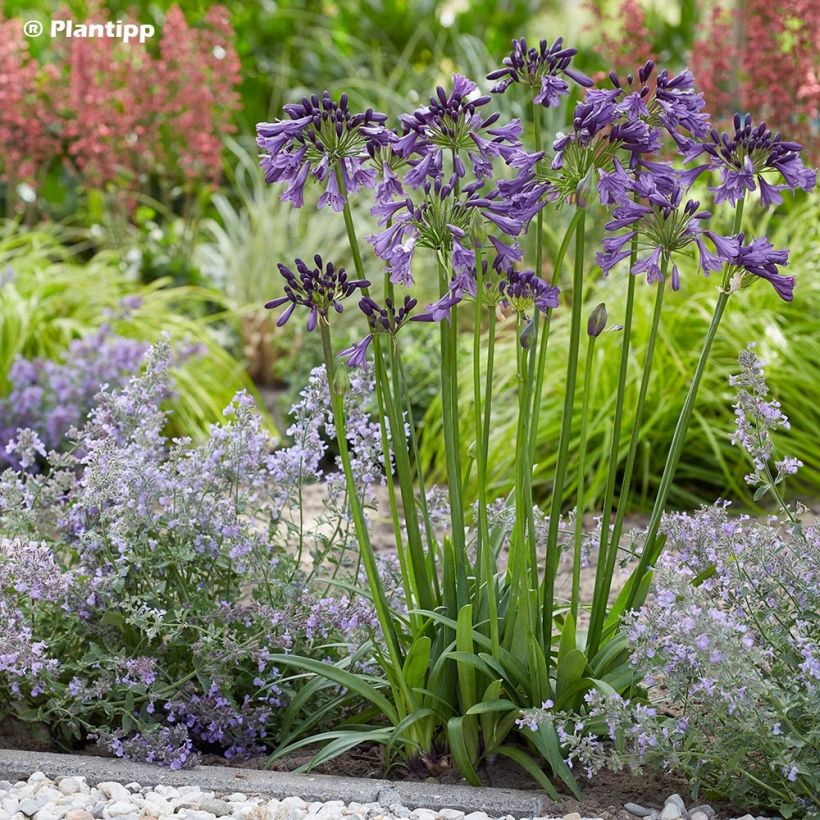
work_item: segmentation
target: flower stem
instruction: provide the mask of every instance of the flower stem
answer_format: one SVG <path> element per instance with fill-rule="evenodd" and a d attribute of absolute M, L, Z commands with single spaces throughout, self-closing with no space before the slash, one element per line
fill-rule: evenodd
<path fill-rule="evenodd" d="M 555 586 L 558 561 L 558 526 L 562 508 L 567 459 L 572 428 L 581 326 L 581 315 L 583 298 L 584 246 L 585 210 L 578 208 L 579 217 L 575 230 L 576 243 L 574 264 L 570 337 L 562 421 L 550 511 L 546 551 L 546 561 L 543 597 L 544 611 L 542 623 L 544 642 L 548 648 L 551 643 Z"/>
<path fill-rule="evenodd" d="M 464 513 L 458 406 L 458 394 L 457 328 L 457 315 L 455 306 L 451 308 L 449 320 L 443 320 L 439 323 L 440 331 L 442 402 L 443 427 L 448 489 L 451 511 L 452 539 L 456 554 L 463 559 L 465 555 Z M 448 280 L 446 268 L 443 260 L 439 257 L 440 296 L 447 292 Z"/>
<path fill-rule="evenodd" d="M 583 384 L 581 424 L 578 467 L 576 516 L 574 538 L 572 587 L 571 600 L 571 612 L 574 622 L 577 623 L 580 592 L 581 552 L 583 532 L 583 518 L 586 507 L 585 500 L 585 467 L 587 444 L 587 432 L 594 353 L 596 336 L 589 336 Z"/>
<path fill-rule="evenodd" d="M 495 592 L 495 560 L 490 539 L 486 492 L 487 470 L 487 456 L 484 445 L 485 435 L 482 409 L 481 378 L 481 321 L 483 309 L 484 289 L 483 270 L 480 247 L 476 247 L 476 292 L 473 342 L 473 372 L 475 435 L 475 446 L 477 470 L 479 528 L 477 538 L 476 561 L 476 577 L 482 576 L 487 594 L 490 636 L 495 657 L 500 644 L 499 635 L 497 604 Z M 489 393 L 483 398 L 488 407 L 492 398 Z M 490 315 L 490 324 L 494 324 L 494 317 Z M 491 378 L 488 361 L 488 380 Z"/>
<path fill-rule="evenodd" d="M 329 328 L 325 323 L 320 323 L 322 342 L 330 400 L 339 453 L 343 468 L 351 511 L 357 537 L 374 603 L 390 656 L 395 669 L 400 669 L 403 661 L 399 649 L 399 645 L 395 627 L 384 592 L 378 570 L 375 555 L 369 536 L 353 475 L 347 443 L 342 395 L 338 394 L 334 388 L 335 369 Z"/>
<path fill-rule="evenodd" d="M 727 265 L 724 270 L 722 286 L 717 299 L 711 323 L 707 333 L 698 363 L 676 426 L 650 518 L 644 542 L 644 548 L 634 575 L 636 582 L 631 585 L 627 602 L 627 608 L 631 607 L 634 602 L 640 576 L 657 558 L 656 541 L 671 487 L 682 452 L 685 438 L 691 419 L 700 384 L 709 358 L 714 340 L 729 298 L 728 283 L 731 267 Z M 732 233 L 736 235 L 740 230 L 744 205 L 744 196 L 737 203 Z"/>
<path fill-rule="evenodd" d="M 646 397 L 653 366 L 654 355 L 662 309 L 668 263 L 668 257 L 665 253 L 662 262 L 662 274 L 664 278 L 658 282 L 651 326 L 646 349 L 644 364 L 624 471 L 619 496 L 611 540 L 605 559 L 599 556 L 599 562 L 605 561 L 604 570 L 600 587 L 595 589 L 593 604 L 593 619 L 590 624 L 588 643 L 588 656 L 592 657 L 600 644 L 601 634 L 614 572 L 626 510 L 629 503 L 630 492 Z M 602 521 L 601 527 L 608 526 L 608 522 Z"/>

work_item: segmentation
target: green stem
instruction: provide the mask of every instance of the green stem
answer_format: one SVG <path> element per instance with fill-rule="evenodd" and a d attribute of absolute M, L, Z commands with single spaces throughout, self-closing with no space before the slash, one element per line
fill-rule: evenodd
<path fill-rule="evenodd" d="M 322 343 L 331 405 L 339 453 L 343 468 L 348 493 L 348 497 L 357 537 L 374 603 L 387 646 L 390 657 L 395 669 L 400 669 L 403 662 L 393 619 L 391 615 L 381 582 L 373 549 L 353 476 L 347 443 L 342 395 L 338 394 L 334 388 L 335 370 L 329 328 L 326 324 L 320 323 Z"/>
<path fill-rule="evenodd" d="M 682 452 L 685 438 L 690 423 L 700 384 L 708 362 L 714 340 L 729 298 L 728 286 L 731 269 L 727 264 L 724 270 L 722 285 L 695 372 L 676 426 L 650 518 L 643 549 L 635 574 L 636 582 L 631 585 L 627 603 L 628 608 L 632 606 L 638 587 L 637 581 L 650 564 L 657 560 L 656 549 L 656 540 L 661 521 Z M 738 234 L 741 225 L 744 205 L 744 197 L 737 202 L 732 234 Z"/>
<path fill-rule="evenodd" d="M 549 522 L 546 551 L 546 563 L 543 598 L 544 610 L 542 625 L 545 646 L 549 648 L 551 642 L 555 586 L 559 554 L 557 541 L 559 520 L 562 508 L 567 459 L 572 428 L 581 326 L 581 314 L 583 298 L 584 244 L 585 210 L 577 209 L 580 215 L 575 230 L 576 243 L 575 248 L 570 335 L 564 403 Z"/>
<path fill-rule="evenodd" d="M 646 397 L 652 371 L 655 349 L 662 309 L 668 258 L 665 254 L 662 265 L 664 279 L 658 282 L 652 320 L 646 351 L 644 364 L 625 467 L 621 485 L 611 542 L 607 553 L 602 585 L 596 592 L 597 597 L 593 603 L 597 617 L 594 634 L 590 625 L 589 651 L 591 656 L 593 646 L 596 650 L 599 644 L 620 542 L 624 520 L 629 501 L 630 492 Z"/>
<path fill-rule="evenodd" d="M 611 575 L 607 579 L 605 570 L 608 566 L 607 555 L 610 527 L 610 520 L 614 497 L 614 491 L 620 457 L 620 438 L 631 344 L 631 336 L 634 307 L 634 298 L 636 277 L 628 273 L 627 298 L 623 330 L 618 384 L 613 422 L 613 434 L 609 457 L 609 467 L 603 500 L 601 528 L 591 615 L 587 644 L 589 657 L 593 657 L 597 649 L 600 637 L 600 631 L 608 597 L 608 591 L 611 586 Z M 629 267 L 630 272 L 637 259 L 637 234 L 632 241 Z M 601 588 L 607 587 L 606 596 L 602 598 Z"/>
<path fill-rule="evenodd" d="M 500 644 L 498 623 L 497 602 L 495 592 L 495 563 L 491 548 L 486 492 L 487 470 L 487 455 L 484 448 L 484 431 L 481 388 L 482 384 L 481 371 L 481 318 L 483 309 L 484 289 L 483 270 L 480 247 L 476 247 L 476 292 L 473 342 L 473 385 L 474 393 L 475 445 L 477 469 L 478 499 L 478 514 L 479 522 L 476 555 L 476 575 L 482 574 L 487 596 L 490 634 L 494 657 Z M 491 397 L 488 393 L 484 398 L 488 406 L 491 401 Z"/>
<path fill-rule="evenodd" d="M 443 428 L 448 490 L 451 510 L 452 538 L 456 553 L 463 560 L 465 552 L 464 513 L 458 405 L 457 321 L 456 308 L 452 307 L 449 319 L 439 322 L 440 332 L 442 402 Z M 447 270 L 443 260 L 439 257 L 440 296 L 445 295 L 448 285 Z"/>
<path fill-rule="evenodd" d="M 583 385 L 581 424 L 579 451 L 577 500 L 574 539 L 572 586 L 571 603 L 571 612 L 574 621 L 577 625 L 580 589 L 581 552 L 583 532 L 583 518 L 586 507 L 585 500 L 585 467 L 587 443 L 587 432 L 594 353 L 596 337 L 590 336 L 588 342 Z"/>

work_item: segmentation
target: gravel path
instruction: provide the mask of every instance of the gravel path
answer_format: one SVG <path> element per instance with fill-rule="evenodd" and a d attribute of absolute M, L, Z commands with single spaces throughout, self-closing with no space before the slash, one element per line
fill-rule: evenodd
<path fill-rule="evenodd" d="M 511 815 L 493 819 L 483 812 L 466 813 L 456 810 L 409 809 L 397 804 L 386 807 L 376 803 L 345 803 L 341 800 L 309 803 L 295 796 L 277 800 L 239 793 L 221 795 L 192 786 L 159 785 L 152 787 L 143 787 L 138 783 L 103 782 L 91 787 L 83 777 L 65 777 L 55 781 L 36 771 L 28 780 L 15 783 L 0 780 L 0 820 L 94 820 L 106 818 L 121 820 L 273 820 L 343 820 L 520 820 Z M 585 820 L 576 812 L 554 820 Z"/>
<path fill-rule="evenodd" d="M 91 786 L 82 776 L 50 779 L 42 772 L 36 772 L 27 779 L 12 783 L 0 779 L 0 820 L 194 820 L 351 820 L 601 820 L 601 818 L 583 818 L 577 811 L 560 817 L 519 818 L 509 814 L 497 819 L 479 810 L 469 813 L 452 809 L 410 809 L 398 804 L 384 806 L 377 803 L 345 803 L 341 800 L 308 803 L 295 795 L 278 800 L 237 792 L 222 795 L 193 785 L 143 787 L 135 782 L 124 784 L 108 780 Z M 669 797 L 659 811 L 633 803 L 623 805 L 627 816 L 644 820 L 719 820 L 710 805 L 702 805 L 688 809 L 680 796 L 676 794 Z M 746 815 L 739 820 L 768 820 Z"/>

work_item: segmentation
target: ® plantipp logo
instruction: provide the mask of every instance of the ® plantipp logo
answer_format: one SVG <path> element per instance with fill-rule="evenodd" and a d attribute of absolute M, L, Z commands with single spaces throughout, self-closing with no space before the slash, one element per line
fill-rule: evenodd
<path fill-rule="evenodd" d="M 60 19 L 51 21 L 48 29 L 49 35 L 53 38 L 59 37 L 85 39 L 98 38 L 117 39 L 125 43 L 136 41 L 142 44 L 155 35 L 155 25 L 110 21 L 103 23 L 76 23 L 72 20 Z M 39 37 L 45 32 L 44 24 L 36 20 L 28 20 L 23 25 L 23 31 L 26 37 Z"/>

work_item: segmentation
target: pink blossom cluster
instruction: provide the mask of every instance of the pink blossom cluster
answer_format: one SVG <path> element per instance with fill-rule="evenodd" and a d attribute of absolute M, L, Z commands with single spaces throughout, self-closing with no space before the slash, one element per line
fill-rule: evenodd
<path fill-rule="evenodd" d="M 0 12 L 0 177 L 11 184 L 16 180 L 32 180 L 39 168 L 59 151 L 59 140 L 51 126 L 52 117 L 42 88 L 49 75 L 44 74 L 29 52 L 27 42 L 21 34 L 20 21 L 5 20 Z"/>
<path fill-rule="evenodd" d="M 220 159 L 223 136 L 235 129 L 230 120 L 240 103 L 236 88 L 240 81 L 240 67 L 227 10 L 221 6 L 211 6 L 200 26 L 191 26 L 178 6 L 173 6 L 167 13 L 158 45 L 140 46 L 108 38 L 74 38 L 54 41 L 47 63 L 40 65 L 30 54 L 18 20 L 0 21 L 0 138 L 4 159 L 0 158 L 0 179 L 8 183 L 13 177 L 34 181 L 38 172 L 55 157 L 60 157 L 85 185 L 102 187 L 112 183 L 128 190 L 144 189 L 155 174 L 173 182 L 217 182 L 221 171 Z M 85 22 L 104 23 L 110 14 L 96 7 Z"/>

